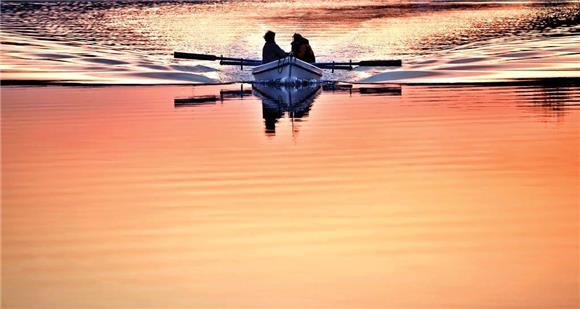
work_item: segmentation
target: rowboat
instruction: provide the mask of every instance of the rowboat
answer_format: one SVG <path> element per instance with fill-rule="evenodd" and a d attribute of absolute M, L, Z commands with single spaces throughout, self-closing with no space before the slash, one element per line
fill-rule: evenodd
<path fill-rule="evenodd" d="M 308 83 L 318 83 L 322 80 L 323 69 L 329 70 L 333 73 L 336 70 L 352 70 L 355 66 L 370 67 L 399 67 L 403 64 L 401 60 L 370 60 L 354 62 L 326 62 L 308 63 L 291 56 L 263 64 L 261 60 L 228 57 L 205 54 L 182 52 L 174 52 L 174 58 L 213 61 L 219 61 L 220 65 L 233 65 L 238 66 L 243 70 L 244 66 L 248 66 L 253 67 L 252 72 L 255 82 L 280 85 L 302 85 Z"/>
<path fill-rule="evenodd" d="M 252 73 L 256 82 L 260 83 L 289 84 L 297 84 L 313 82 L 318 82 L 321 80 L 323 72 L 320 68 L 312 64 L 303 61 L 294 57 L 290 56 L 285 58 L 260 65 L 252 69 Z"/>

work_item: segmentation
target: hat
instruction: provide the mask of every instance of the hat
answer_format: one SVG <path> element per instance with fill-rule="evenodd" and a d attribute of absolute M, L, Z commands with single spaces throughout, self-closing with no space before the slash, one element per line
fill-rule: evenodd
<path fill-rule="evenodd" d="M 264 36 L 264 39 L 267 41 L 273 41 L 275 37 L 275 33 L 271 31 L 267 31 Z"/>

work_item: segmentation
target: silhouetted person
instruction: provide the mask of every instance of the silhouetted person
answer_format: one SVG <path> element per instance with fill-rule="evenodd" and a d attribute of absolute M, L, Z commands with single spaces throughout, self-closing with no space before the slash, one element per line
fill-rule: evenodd
<path fill-rule="evenodd" d="M 264 36 L 265 42 L 262 53 L 262 62 L 265 63 L 277 60 L 286 57 L 287 53 L 278 46 L 275 41 L 275 33 L 269 30 Z"/>
<path fill-rule="evenodd" d="M 315 63 L 315 56 L 313 51 L 310 45 L 308 40 L 296 32 L 293 36 L 293 41 L 291 44 L 292 48 L 292 52 L 295 57 L 306 62 L 311 63 Z"/>

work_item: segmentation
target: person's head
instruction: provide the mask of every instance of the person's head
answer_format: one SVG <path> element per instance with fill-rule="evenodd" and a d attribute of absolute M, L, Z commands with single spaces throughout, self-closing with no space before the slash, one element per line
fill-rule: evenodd
<path fill-rule="evenodd" d="M 265 41 L 268 42 L 274 42 L 275 40 L 275 33 L 271 31 L 267 31 L 265 35 L 264 36 Z"/>
<path fill-rule="evenodd" d="M 299 41 L 303 39 L 303 37 L 298 33 L 294 33 L 293 37 L 294 41 Z"/>

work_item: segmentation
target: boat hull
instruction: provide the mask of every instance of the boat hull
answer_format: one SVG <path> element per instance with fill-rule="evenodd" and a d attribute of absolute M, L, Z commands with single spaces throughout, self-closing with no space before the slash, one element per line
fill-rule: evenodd
<path fill-rule="evenodd" d="M 311 82 L 319 82 L 322 77 L 323 71 L 319 68 L 313 65 L 293 57 L 288 57 L 255 67 L 252 72 L 256 82 L 263 83 L 295 84 Z"/>

